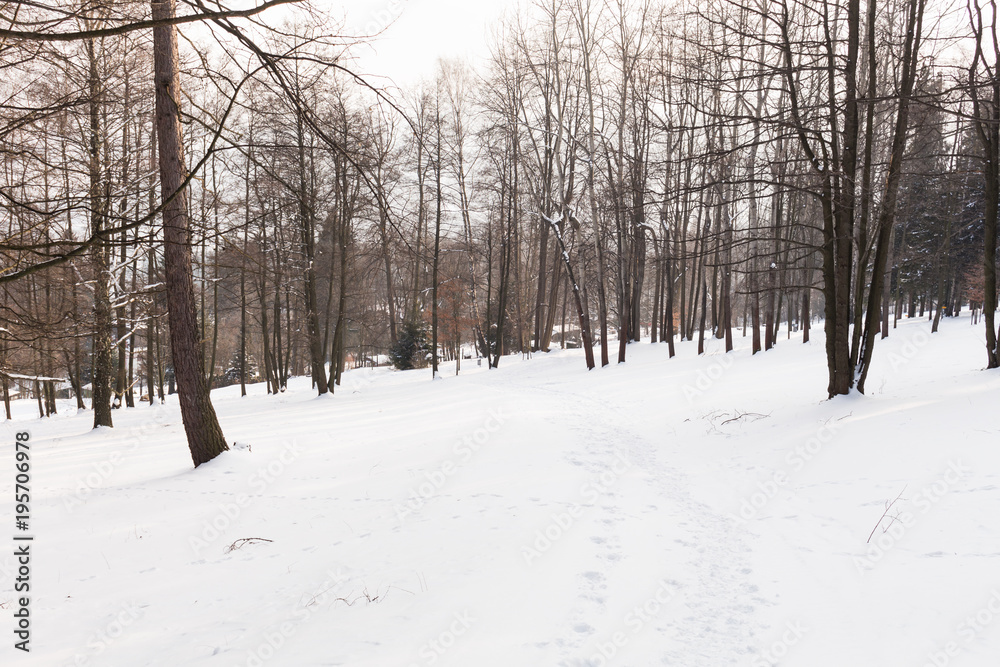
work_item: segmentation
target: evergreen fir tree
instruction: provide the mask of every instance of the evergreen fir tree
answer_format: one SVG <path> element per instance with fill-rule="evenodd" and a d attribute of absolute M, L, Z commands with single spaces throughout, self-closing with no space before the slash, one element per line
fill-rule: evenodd
<path fill-rule="evenodd" d="M 407 320 L 402 324 L 396 344 L 390 349 L 389 356 L 392 363 L 398 370 L 407 370 L 426 366 L 428 347 L 426 325 L 416 320 Z"/>

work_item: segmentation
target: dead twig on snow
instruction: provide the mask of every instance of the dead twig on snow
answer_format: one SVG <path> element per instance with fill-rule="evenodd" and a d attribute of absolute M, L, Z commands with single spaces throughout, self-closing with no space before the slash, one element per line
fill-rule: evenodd
<path fill-rule="evenodd" d="M 256 537 L 250 537 L 246 538 L 241 538 L 235 541 L 226 549 L 225 553 L 229 553 L 242 547 L 248 544 L 260 542 L 273 542 L 273 540 Z"/>
<path fill-rule="evenodd" d="M 897 496 L 894 500 L 890 501 L 886 500 L 885 510 L 879 520 L 873 528 L 865 544 L 869 543 L 875 531 L 886 517 L 889 511 L 901 497 L 907 488 L 905 485 L 904 488 Z M 889 526 L 896 520 L 897 516 L 893 516 Z M 888 526 L 883 531 L 887 530 Z"/>

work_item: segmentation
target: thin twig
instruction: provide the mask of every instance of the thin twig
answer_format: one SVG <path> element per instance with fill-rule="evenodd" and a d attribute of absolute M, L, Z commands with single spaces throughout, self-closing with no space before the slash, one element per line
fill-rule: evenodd
<path fill-rule="evenodd" d="M 230 553 L 231 551 L 236 550 L 247 544 L 255 542 L 273 542 L 273 540 L 256 537 L 249 537 L 247 538 L 241 538 L 235 541 L 227 548 L 226 553 Z"/>
<path fill-rule="evenodd" d="M 871 538 L 874 534 L 875 531 L 885 518 L 889 511 L 898 500 L 899 500 L 906 489 L 904 485 L 904 489 L 899 493 L 895 499 L 890 502 L 887 499 L 885 510 L 879 520 L 873 528 L 867 540 L 865 544 L 870 543 Z"/>
<path fill-rule="evenodd" d="M 755 421 L 761 419 L 765 418 L 770 416 L 770 413 L 766 414 L 747 412 L 736 412 L 735 416 L 722 422 L 721 425 L 724 425 L 729 423 L 735 421 L 748 417 L 756 417 Z"/>

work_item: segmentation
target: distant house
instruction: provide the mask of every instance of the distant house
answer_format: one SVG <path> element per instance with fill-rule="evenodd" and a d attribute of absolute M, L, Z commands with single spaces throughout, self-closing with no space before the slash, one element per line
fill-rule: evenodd
<path fill-rule="evenodd" d="M 55 411 L 54 399 L 58 398 L 56 389 L 69 384 L 66 379 L 55 377 L 27 375 L 4 370 L 0 370 L 0 378 L 4 390 L 3 397 L 7 416 L 10 417 L 10 400 L 38 396 L 34 388 L 45 389 L 46 414 Z M 39 399 L 39 409 L 42 410 L 42 399 Z"/>
<path fill-rule="evenodd" d="M 66 381 L 55 384 L 56 398 L 59 399 L 70 399 L 74 397 L 72 385 L 67 381 Z M 83 388 L 82 393 L 84 398 L 91 398 L 91 392 L 89 383 Z"/>

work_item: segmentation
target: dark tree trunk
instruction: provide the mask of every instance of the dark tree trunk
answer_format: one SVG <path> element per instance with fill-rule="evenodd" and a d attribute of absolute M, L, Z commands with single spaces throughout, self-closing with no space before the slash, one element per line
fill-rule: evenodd
<path fill-rule="evenodd" d="M 757 283 L 757 275 L 755 270 L 751 269 L 751 287 L 747 296 L 751 301 L 751 308 L 752 348 L 752 355 L 761 351 L 761 347 L 760 328 L 761 324 L 760 319 L 760 304 Z"/>
<path fill-rule="evenodd" d="M 562 232 L 555 221 L 548 220 L 554 232 L 572 288 L 581 332 L 581 343 L 584 348 L 586 362 L 588 370 L 594 369 L 595 365 L 589 319 L 586 314 L 579 286 L 571 265 L 568 250 L 562 237 Z M 563 219 L 568 218 L 568 212 L 566 212 Z"/>
<path fill-rule="evenodd" d="M 2 379 L 3 396 L 5 409 L 6 418 L 8 421 L 12 420 L 11 409 L 10 397 L 9 393 L 8 380 L 5 376 Z"/>
<path fill-rule="evenodd" d="M 439 306 L 438 299 L 439 277 L 440 241 L 441 231 L 443 194 L 441 189 L 442 153 L 441 128 L 441 119 L 439 109 L 436 115 L 436 145 L 435 170 L 436 207 L 433 257 L 432 262 L 432 378 L 438 378 L 438 330 Z"/>
<path fill-rule="evenodd" d="M 674 327 L 674 293 L 673 264 L 672 255 L 670 252 L 670 240 L 669 232 L 664 245 L 664 250 L 666 290 L 666 298 L 664 324 L 660 330 L 666 334 L 668 345 L 668 356 L 671 358 L 675 356 Z"/>
<path fill-rule="evenodd" d="M 178 76 L 177 36 L 174 26 L 159 26 L 154 29 L 154 50 L 156 117 L 163 212 L 164 244 L 164 267 L 174 371 L 179 390 L 179 402 L 190 451 L 195 467 L 212 459 L 228 448 L 211 402 L 203 370 L 204 366 L 198 336 L 198 327 L 193 280 L 189 229 L 184 184 L 185 172 L 179 102 L 182 98 Z M 151 0 L 153 20 L 169 19 L 175 15 L 175 0 Z"/>
<path fill-rule="evenodd" d="M 664 280 L 663 271 L 663 266 L 661 258 L 658 253 L 655 264 L 654 281 L 654 290 L 652 306 L 650 337 L 650 343 L 654 343 L 658 342 L 659 328 L 659 323 L 661 316 L 661 305 Z M 659 243 L 654 239 L 654 248 L 659 250 Z"/>
<path fill-rule="evenodd" d="M 546 289 L 548 245 L 549 226 L 546 222 L 542 221 L 539 238 L 539 260 L 537 288 L 534 315 L 534 338 L 531 351 L 538 351 L 542 349 L 541 344 L 544 324 L 543 320 Z"/>
<path fill-rule="evenodd" d="M 296 123 L 298 150 L 299 182 L 297 191 L 300 239 L 305 262 L 303 286 L 306 315 L 307 335 L 312 383 L 320 396 L 328 392 L 325 358 L 320 332 L 317 289 L 317 277 L 315 265 L 315 213 L 313 184 L 306 179 L 312 168 L 312 160 L 307 166 L 305 141 L 302 114 L 298 113 Z M 390 305 L 392 297 L 390 290 Z"/>
<path fill-rule="evenodd" d="M 802 317 L 803 339 L 803 343 L 808 343 L 810 338 L 811 318 L 811 306 L 810 302 L 811 294 L 811 287 L 807 287 L 803 290 L 802 303 Z M 806 275 L 810 272 L 807 270 Z M 806 285 L 809 284 L 807 280 Z"/>
<path fill-rule="evenodd" d="M 975 55 L 969 70 L 969 90 L 973 104 L 974 128 L 984 153 L 984 248 L 983 259 L 984 281 L 984 296 L 982 311 L 986 332 L 987 368 L 1000 368 L 1000 351 L 995 316 L 997 304 L 997 220 L 1000 213 L 1000 59 L 1000 44 L 997 27 L 998 21 L 996 3 L 991 3 L 991 12 L 987 17 L 985 28 L 982 8 L 977 3 L 970 5 L 969 14 L 975 38 Z M 991 34 L 992 53 L 987 56 L 984 51 L 987 41 L 986 34 Z M 978 71 L 981 66 L 985 75 L 986 81 L 979 80 Z M 985 95 L 979 90 L 985 86 Z"/>
<path fill-rule="evenodd" d="M 704 284 L 705 280 L 704 275 L 702 281 L 701 298 L 702 296 L 701 307 L 701 312 L 698 343 L 698 354 L 700 355 L 704 354 L 705 350 L 704 346 L 707 310 L 707 285 Z"/>
<path fill-rule="evenodd" d="M 94 427 L 113 426 L 111 410 L 112 379 L 114 366 L 112 336 L 113 319 L 110 298 L 110 287 L 109 250 L 104 238 L 100 236 L 93 248 L 95 327 L 93 341 L 93 364 L 92 377 L 94 420 Z M 87 44 L 89 64 L 89 90 L 90 152 L 89 161 L 91 220 L 92 234 L 99 235 L 104 233 L 105 202 L 100 171 L 100 87 L 94 43 L 91 39 Z"/>
<path fill-rule="evenodd" d="M 902 173 L 901 165 L 905 151 L 910 98 L 916 77 L 918 57 L 921 37 L 924 0 L 910 0 L 908 26 L 902 64 L 903 70 L 899 103 L 888 170 L 886 177 L 879 218 L 877 224 L 878 236 L 864 327 L 861 352 L 858 356 L 857 381 L 858 391 L 863 393 L 872 358 L 876 336 L 881 330 L 880 311 L 882 300 L 883 279 L 887 265 L 899 185 Z"/>
<path fill-rule="evenodd" d="M 344 368 L 345 355 L 347 291 L 348 261 L 348 246 L 350 239 L 349 219 L 343 215 L 338 228 L 339 268 L 339 286 L 337 318 L 335 323 L 331 356 L 331 384 L 336 386 L 340 384 Z"/>
<path fill-rule="evenodd" d="M 882 290 L 882 305 L 881 309 L 882 323 L 881 338 L 884 339 L 889 336 L 889 319 L 890 303 L 892 296 L 891 292 L 892 280 L 894 270 L 887 270 L 884 275 Z M 890 239 L 890 244 L 888 265 L 891 267 L 893 260 L 893 245 L 895 234 L 894 229 Z"/>

